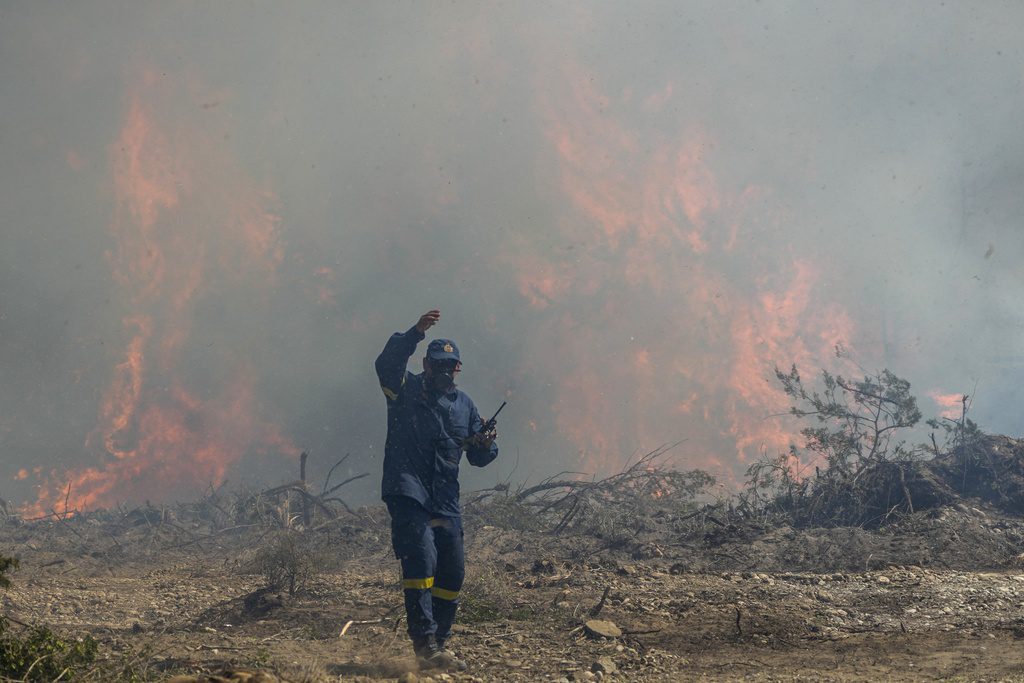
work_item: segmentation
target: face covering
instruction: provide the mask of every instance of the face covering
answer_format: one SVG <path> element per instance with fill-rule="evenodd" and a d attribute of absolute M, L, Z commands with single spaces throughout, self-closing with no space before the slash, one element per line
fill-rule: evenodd
<path fill-rule="evenodd" d="M 455 388 L 455 368 L 450 365 L 433 365 L 430 380 L 432 388 L 439 393 L 447 393 L 451 391 Z"/>

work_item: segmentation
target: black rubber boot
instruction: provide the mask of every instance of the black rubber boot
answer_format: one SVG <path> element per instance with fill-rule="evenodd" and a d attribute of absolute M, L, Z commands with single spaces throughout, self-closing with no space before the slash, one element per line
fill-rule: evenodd
<path fill-rule="evenodd" d="M 437 647 L 439 651 L 447 656 L 453 662 L 455 669 L 460 672 L 466 671 L 468 667 L 467 663 L 456 656 L 454 652 L 446 647 L 444 640 L 437 640 Z"/>
<path fill-rule="evenodd" d="M 418 666 L 421 671 L 463 671 L 467 669 L 466 663 L 460 660 L 452 653 L 439 647 L 435 637 L 431 636 L 419 641 L 414 641 L 414 649 Z"/>

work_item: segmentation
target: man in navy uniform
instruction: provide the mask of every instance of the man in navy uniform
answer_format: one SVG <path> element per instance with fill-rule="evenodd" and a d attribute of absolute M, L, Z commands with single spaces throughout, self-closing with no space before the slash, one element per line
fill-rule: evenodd
<path fill-rule="evenodd" d="M 407 372 L 407 363 L 427 331 L 440 320 L 440 310 L 430 310 L 407 332 L 392 334 L 374 366 L 387 401 L 388 427 L 383 471 L 382 496 L 391 516 L 392 543 L 396 555 L 401 562 L 408 630 L 421 669 L 465 669 L 465 665 L 445 648 L 458 606 L 458 596 L 464 580 L 464 555 L 458 475 L 463 450 L 471 464 L 481 468 L 494 460 L 498 453 L 495 431 L 484 431 L 484 422 L 470 397 L 456 387 L 455 376 L 462 370 L 458 347 L 449 339 L 437 339 L 429 342 L 420 375 Z"/>

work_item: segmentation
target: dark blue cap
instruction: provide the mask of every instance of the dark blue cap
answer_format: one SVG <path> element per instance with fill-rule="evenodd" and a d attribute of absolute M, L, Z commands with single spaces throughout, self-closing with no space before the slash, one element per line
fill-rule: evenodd
<path fill-rule="evenodd" d="M 460 357 L 458 348 L 453 341 L 446 339 L 435 339 L 428 344 L 426 355 L 431 360 L 453 360 L 460 361 Z"/>

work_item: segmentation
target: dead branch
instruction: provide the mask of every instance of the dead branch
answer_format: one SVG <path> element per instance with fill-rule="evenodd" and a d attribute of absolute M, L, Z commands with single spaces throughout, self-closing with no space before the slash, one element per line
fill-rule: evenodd
<path fill-rule="evenodd" d="M 321 497 L 325 497 L 330 494 L 336 491 L 347 484 L 365 477 L 369 476 L 369 473 L 361 473 L 363 474 L 356 475 L 344 480 L 338 484 L 324 491 L 321 495 Z"/>
<path fill-rule="evenodd" d="M 328 497 L 334 492 L 349 483 L 367 477 L 370 473 L 360 473 L 328 488 L 321 495 L 315 495 L 309 492 L 305 482 L 301 479 L 274 487 L 265 490 L 256 496 L 257 510 L 259 510 L 258 503 L 261 497 L 273 498 L 282 494 L 290 492 L 296 493 L 303 497 L 305 504 L 311 504 L 322 510 L 330 519 L 337 518 L 337 513 L 328 506 L 328 502 L 339 502 L 349 514 L 354 514 L 351 508 L 339 497 Z"/>
<path fill-rule="evenodd" d="M 343 638 L 351 626 L 356 625 L 364 625 L 385 623 L 386 619 L 384 618 L 378 618 L 380 619 L 360 620 L 350 620 L 345 623 L 339 634 L 339 638 Z"/>
<path fill-rule="evenodd" d="M 235 530 L 260 526 L 260 524 L 246 524 L 244 525 L 239 525 L 222 529 L 202 537 L 197 537 L 183 543 L 167 547 L 166 549 L 177 549 L 189 546 L 194 543 L 198 543 Z"/>
<path fill-rule="evenodd" d="M 317 496 L 315 496 L 304 489 L 292 489 L 309 502 L 315 505 L 322 510 L 329 518 L 333 518 L 337 516 L 336 512 L 326 505 L 326 503 Z"/>
<path fill-rule="evenodd" d="M 561 498 L 560 503 L 576 492 L 595 490 L 610 492 L 637 481 L 671 477 L 673 473 L 666 472 L 657 461 L 673 448 L 683 442 L 677 442 L 673 444 L 662 446 L 649 452 L 620 472 L 600 480 L 568 480 L 555 478 L 567 474 L 579 474 L 574 472 L 561 472 L 536 485 L 520 490 L 515 497 L 518 502 L 526 502 L 531 496 L 557 489 L 568 489 L 568 493 Z"/>
<path fill-rule="evenodd" d="M 551 534 L 557 534 L 564 530 L 567 525 L 576 514 L 580 507 L 580 499 L 578 496 L 574 498 L 572 505 L 552 531 Z"/>
<path fill-rule="evenodd" d="M 7 621 L 15 624 L 25 628 L 31 628 L 30 624 L 28 624 L 6 614 L 3 618 Z"/>
<path fill-rule="evenodd" d="M 609 595 L 611 590 L 611 586 L 606 586 L 601 597 L 599 601 L 590 611 L 590 617 L 596 617 L 600 613 L 604 606 Z"/>
<path fill-rule="evenodd" d="M 66 518 L 68 514 L 69 508 L 69 499 L 71 491 L 71 486 L 73 485 L 69 481 L 65 497 L 64 506 L 64 510 L 63 517 Z"/>
<path fill-rule="evenodd" d="M 303 520 L 303 528 L 307 529 L 311 526 L 312 518 L 311 496 L 307 495 L 303 498 L 302 518 Z M 300 479 L 303 491 L 308 493 L 308 488 L 306 480 L 306 464 L 308 457 L 308 452 L 303 451 L 300 456 Z"/>
<path fill-rule="evenodd" d="M 553 480 L 553 477 L 538 484 L 520 491 L 516 494 L 515 499 L 520 502 L 524 501 L 528 498 L 536 494 L 553 489 L 563 488 L 575 489 L 593 483 L 579 480 Z M 563 472 L 559 474 L 578 474 L 573 472 Z"/>
<path fill-rule="evenodd" d="M 485 645 L 500 639 L 512 637 L 522 634 L 524 632 L 518 631 L 511 631 L 504 633 L 498 634 L 494 634 L 485 638 L 483 642 Z"/>
<path fill-rule="evenodd" d="M 509 486 L 507 482 L 492 487 L 475 491 L 469 494 L 470 498 L 464 503 L 464 507 L 470 507 L 480 503 L 497 493 L 508 492 Z"/>
<path fill-rule="evenodd" d="M 330 468 L 326 477 L 321 495 L 322 496 L 329 493 L 328 488 L 329 487 L 331 478 L 335 470 L 350 457 L 350 453 L 347 453 Z"/>
<path fill-rule="evenodd" d="M 222 650 L 229 651 L 237 651 L 253 649 L 256 646 L 243 645 L 235 646 L 199 644 L 193 647 L 186 646 L 186 649 L 194 652 L 199 651 L 212 651 L 214 652 Z"/>

